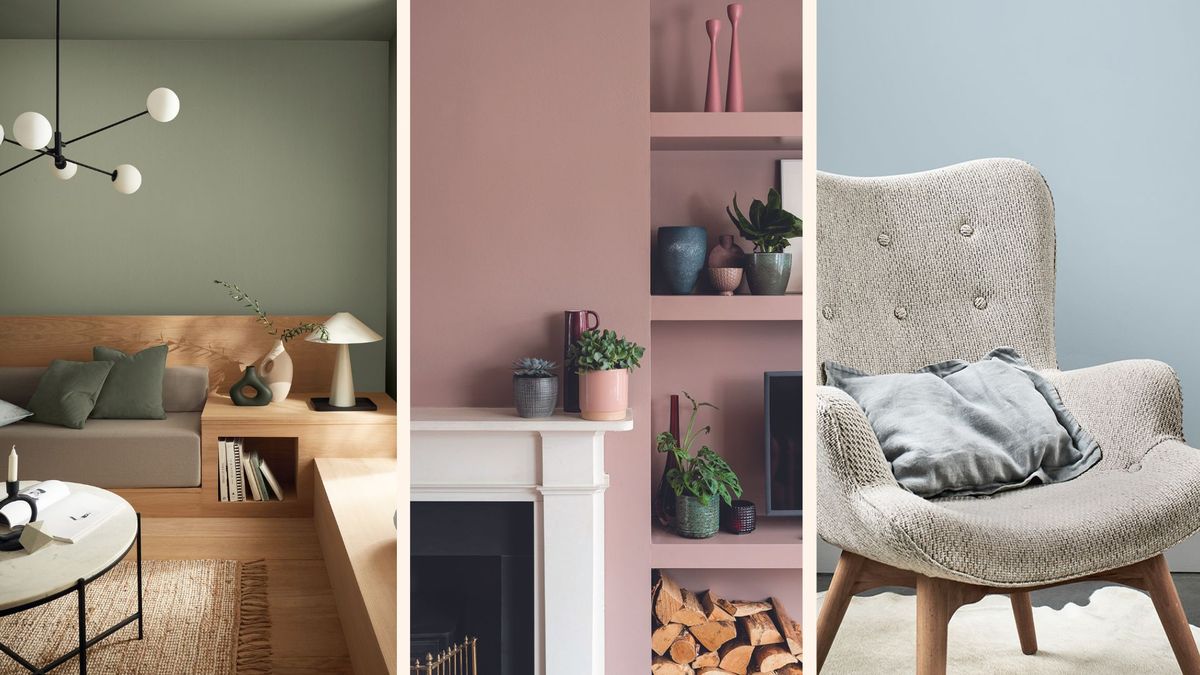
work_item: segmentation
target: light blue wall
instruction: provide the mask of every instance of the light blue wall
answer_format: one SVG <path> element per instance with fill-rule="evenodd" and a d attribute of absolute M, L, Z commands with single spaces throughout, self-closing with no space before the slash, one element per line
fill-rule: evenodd
<path fill-rule="evenodd" d="M 1200 440 L 1200 292 L 1200 210 L 1200 42 L 1194 33 L 1200 24 L 1200 3 L 1177 0 L 1130 1 L 1126 0 L 821 0 L 818 6 L 818 169 L 846 174 L 879 175 L 916 171 L 987 156 L 1012 156 L 1030 161 L 1045 174 L 1055 197 L 1058 232 L 1057 332 L 1060 367 L 1072 368 L 1133 357 L 1157 358 L 1173 365 L 1180 374 L 1189 407 L 1184 419 L 1189 439 Z"/>

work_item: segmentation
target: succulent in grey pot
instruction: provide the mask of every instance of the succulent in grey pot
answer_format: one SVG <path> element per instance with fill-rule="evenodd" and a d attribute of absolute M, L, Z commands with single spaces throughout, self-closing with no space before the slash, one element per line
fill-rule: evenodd
<path fill-rule="evenodd" d="M 517 411 L 520 417 L 527 418 L 547 417 L 553 414 L 558 396 L 558 377 L 555 371 L 557 366 L 554 362 L 539 358 L 527 357 L 512 363 L 514 396 Z"/>
<path fill-rule="evenodd" d="M 666 477 L 676 495 L 676 533 L 686 538 L 708 538 L 716 534 L 719 528 L 721 500 L 730 506 L 733 498 L 742 494 L 740 482 L 735 472 L 716 452 L 704 445 L 694 456 L 690 449 L 700 436 L 710 433 L 711 426 L 696 428 L 696 420 L 700 406 L 718 409 L 710 403 L 698 402 L 686 392 L 682 392 L 692 405 L 691 418 L 681 440 L 669 432 L 661 432 L 656 439 L 657 451 L 673 455 L 677 465 L 667 470 Z"/>
<path fill-rule="evenodd" d="M 754 244 L 755 250 L 746 258 L 745 275 L 752 294 L 759 295 L 783 295 L 786 290 L 792 267 L 791 254 L 783 250 L 790 245 L 790 239 L 802 235 L 802 220 L 781 207 L 781 195 L 771 187 L 766 204 L 755 198 L 746 215 L 741 211 L 734 194 L 732 211 L 727 205 L 728 215 L 743 237 Z"/>

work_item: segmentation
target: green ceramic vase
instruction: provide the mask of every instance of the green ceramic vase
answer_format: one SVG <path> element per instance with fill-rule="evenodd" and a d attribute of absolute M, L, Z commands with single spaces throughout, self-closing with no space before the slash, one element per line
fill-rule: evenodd
<path fill-rule="evenodd" d="M 255 366 L 247 366 L 241 379 L 232 385 L 230 392 L 230 396 L 234 404 L 240 406 L 266 406 L 272 401 L 273 395 L 268 385 L 258 376 Z M 243 392 L 247 387 L 256 391 L 254 396 L 248 396 Z"/>
<path fill-rule="evenodd" d="M 719 529 L 719 508 L 720 498 L 715 496 L 711 497 L 708 505 L 703 505 L 697 497 L 690 495 L 676 495 L 676 514 L 675 531 L 682 537 L 699 539 L 713 537 Z"/>
<path fill-rule="evenodd" d="M 785 294 L 791 272 L 792 257 L 790 253 L 752 253 L 746 258 L 745 273 L 751 293 L 755 295 L 781 295 Z"/>

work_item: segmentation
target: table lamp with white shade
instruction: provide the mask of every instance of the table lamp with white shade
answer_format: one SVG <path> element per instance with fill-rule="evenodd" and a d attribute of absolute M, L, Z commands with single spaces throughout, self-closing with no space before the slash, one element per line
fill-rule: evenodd
<path fill-rule="evenodd" d="M 324 322 L 325 335 L 318 331 L 308 334 L 307 341 L 338 345 L 333 374 L 330 396 L 326 398 L 313 398 L 311 401 L 314 411 L 376 410 L 377 406 L 368 398 L 355 396 L 349 349 L 349 345 L 381 341 L 382 337 L 348 312 L 338 312 Z"/>

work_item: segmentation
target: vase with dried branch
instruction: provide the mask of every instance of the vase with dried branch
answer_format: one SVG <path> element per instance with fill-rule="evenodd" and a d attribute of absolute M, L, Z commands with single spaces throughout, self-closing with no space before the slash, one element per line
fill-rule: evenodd
<path fill-rule="evenodd" d="M 286 343 L 296 338 L 316 332 L 322 339 L 328 339 L 328 332 L 322 323 L 305 322 L 286 329 L 280 330 L 258 301 L 237 285 L 219 280 L 214 280 L 215 284 L 222 286 L 234 301 L 241 303 L 243 307 L 252 311 L 269 336 L 275 338 L 274 346 L 255 364 L 258 372 L 272 392 L 272 400 L 284 400 L 289 393 L 292 385 L 294 370 L 293 362 L 285 347 Z"/>

